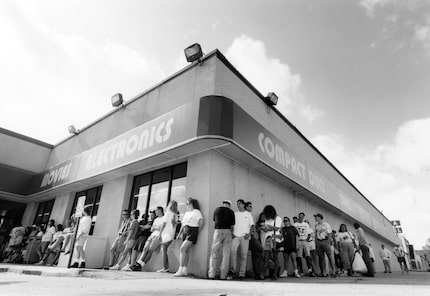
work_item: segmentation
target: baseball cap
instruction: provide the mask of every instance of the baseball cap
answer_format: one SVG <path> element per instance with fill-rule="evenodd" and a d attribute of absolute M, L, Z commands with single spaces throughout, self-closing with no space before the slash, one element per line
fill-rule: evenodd
<path fill-rule="evenodd" d="M 315 216 L 313 217 L 320 217 L 322 220 L 324 218 L 322 214 L 318 213 L 313 215 Z"/>
<path fill-rule="evenodd" d="M 230 205 L 231 207 L 232 203 L 230 200 L 223 200 L 222 204 L 223 203 L 226 203 Z"/>

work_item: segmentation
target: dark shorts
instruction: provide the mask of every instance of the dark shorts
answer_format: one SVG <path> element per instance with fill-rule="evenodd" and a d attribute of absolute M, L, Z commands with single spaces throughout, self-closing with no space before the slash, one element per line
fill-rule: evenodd
<path fill-rule="evenodd" d="M 142 252 L 147 239 L 147 237 L 142 235 L 143 236 L 139 236 L 137 239 L 133 249 L 134 250 L 138 252 Z"/>
<path fill-rule="evenodd" d="M 287 254 L 296 253 L 297 251 L 297 249 L 295 248 L 286 248 L 284 247 L 283 253 Z"/>
<path fill-rule="evenodd" d="M 406 266 L 406 262 L 405 257 L 399 257 L 397 258 L 399 263 L 404 263 Z"/>
<path fill-rule="evenodd" d="M 197 227 L 184 226 L 183 234 L 183 238 L 184 242 L 186 240 L 190 241 L 194 244 L 196 244 L 198 236 L 199 228 Z"/>

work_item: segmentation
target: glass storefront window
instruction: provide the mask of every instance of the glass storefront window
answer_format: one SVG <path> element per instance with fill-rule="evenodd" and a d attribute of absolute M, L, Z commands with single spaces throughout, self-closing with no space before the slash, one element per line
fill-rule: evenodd
<path fill-rule="evenodd" d="M 187 163 L 183 163 L 181 164 L 159 170 L 135 177 L 133 185 L 132 196 L 130 202 L 130 209 L 139 209 L 140 213 L 142 214 L 154 209 L 158 206 L 165 208 L 170 200 L 173 199 L 177 201 L 181 212 L 185 211 L 186 175 Z"/>
<path fill-rule="evenodd" d="M 74 203 L 72 209 L 72 213 L 74 213 L 77 204 L 78 198 L 82 196 L 86 196 L 85 201 L 85 206 L 91 205 L 91 213 L 92 223 L 90 231 L 90 233 L 88 234 L 92 235 L 94 230 L 95 222 L 96 224 L 98 210 L 102 191 L 102 186 L 101 186 L 99 187 L 98 187 L 83 191 L 76 193 Z"/>
<path fill-rule="evenodd" d="M 50 217 L 54 202 L 54 200 L 50 200 L 48 201 L 39 203 L 38 210 L 33 224 L 40 225 L 42 224 L 47 225 L 48 222 Z"/>

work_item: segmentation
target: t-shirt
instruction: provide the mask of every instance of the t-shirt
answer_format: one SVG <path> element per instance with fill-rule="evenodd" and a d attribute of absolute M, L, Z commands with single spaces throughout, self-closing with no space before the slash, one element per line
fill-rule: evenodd
<path fill-rule="evenodd" d="M 274 233 L 276 236 L 276 242 L 281 242 L 282 240 L 281 231 L 280 227 L 282 226 L 282 219 L 278 216 L 276 216 L 275 220 L 271 219 L 266 219 L 264 223 L 264 225 L 268 225 L 272 226 L 279 227 L 279 229 L 275 231 L 271 230 L 272 231 L 263 232 L 262 239 L 262 243 L 264 246 L 264 243 L 269 236 L 273 236 Z"/>
<path fill-rule="evenodd" d="M 364 231 L 361 227 L 357 229 L 357 233 L 359 244 L 360 245 L 368 245 L 369 243 L 364 233 Z"/>
<path fill-rule="evenodd" d="M 395 247 L 393 250 L 394 253 L 396 257 L 404 257 L 405 255 L 405 253 L 402 248 L 398 247 Z"/>
<path fill-rule="evenodd" d="M 139 226 L 139 222 L 136 220 L 131 220 L 129 230 L 127 238 L 129 240 L 135 240 L 137 237 Z"/>
<path fill-rule="evenodd" d="M 214 215 L 213 220 L 215 223 L 215 229 L 230 229 L 234 224 L 235 226 L 235 216 L 233 211 L 229 208 L 221 206 L 222 207 L 218 207 L 214 212 Z"/>
<path fill-rule="evenodd" d="M 324 240 L 329 238 L 329 234 L 332 233 L 332 230 L 330 225 L 326 222 L 320 222 L 322 223 L 318 223 L 315 225 L 315 229 L 316 239 L 319 240 Z"/>
<path fill-rule="evenodd" d="M 56 230 L 55 226 L 50 226 L 52 227 L 49 227 L 43 235 L 41 241 L 44 242 L 51 242 L 53 238 L 53 236 L 56 231 Z"/>
<path fill-rule="evenodd" d="M 282 235 L 284 240 L 284 248 L 287 250 L 292 249 L 296 249 L 296 237 L 300 236 L 299 235 L 299 233 L 295 226 L 289 226 L 287 227 L 283 227 L 281 230 Z"/>
<path fill-rule="evenodd" d="M 198 227 L 199 225 L 198 223 L 200 219 L 203 219 L 201 212 L 197 209 L 193 209 L 193 210 L 185 212 L 182 221 L 183 226 Z"/>
<path fill-rule="evenodd" d="M 342 244 L 343 243 L 353 243 L 353 237 L 351 233 L 349 232 L 340 232 L 336 234 L 336 241 L 337 241 Z"/>
<path fill-rule="evenodd" d="M 391 257 L 391 253 L 388 249 L 384 248 L 384 249 L 381 248 L 379 252 L 379 256 L 382 258 L 380 259 L 387 260 Z"/>
<path fill-rule="evenodd" d="M 79 227 L 77 233 L 77 238 L 88 235 L 91 227 L 91 223 L 92 223 L 91 217 L 87 216 L 83 216 L 80 220 L 79 223 Z"/>
<path fill-rule="evenodd" d="M 234 213 L 235 215 L 235 222 L 233 234 L 237 237 L 242 237 L 250 233 L 250 230 L 254 223 L 252 215 L 248 211 L 244 211 L 242 212 L 238 211 Z"/>
<path fill-rule="evenodd" d="M 168 209 L 162 219 L 162 223 L 166 223 L 164 228 L 162 234 L 161 233 L 162 242 L 167 242 L 171 241 L 174 237 L 175 231 L 175 229 L 173 225 L 176 224 L 176 214 L 169 210 Z"/>
<path fill-rule="evenodd" d="M 297 229 L 299 236 L 299 240 L 307 240 L 309 234 L 311 229 L 308 223 L 304 222 L 297 222 L 292 225 Z"/>
<path fill-rule="evenodd" d="M 163 217 L 157 217 L 154 221 L 152 225 L 152 232 L 150 237 L 153 237 L 159 235 L 160 233 L 161 226 L 163 222 Z"/>

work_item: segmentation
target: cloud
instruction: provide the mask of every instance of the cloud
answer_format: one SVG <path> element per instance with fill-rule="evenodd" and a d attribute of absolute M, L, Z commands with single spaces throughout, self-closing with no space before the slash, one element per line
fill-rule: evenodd
<path fill-rule="evenodd" d="M 428 55 L 430 56 L 430 17 L 428 17 L 425 25 L 417 25 L 415 26 L 414 37 L 413 35 L 414 40 L 423 46 L 423 48 L 427 54 Z"/>
<path fill-rule="evenodd" d="M 361 6 L 364 7 L 367 16 L 373 18 L 375 15 L 375 10 L 388 4 L 389 3 L 396 1 L 394 0 L 361 0 L 360 3 Z"/>
<path fill-rule="evenodd" d="M 301 85 L 301 78 L 299 74 L 293 74 L 289 66 L 278 59 L 268 56 L 264 43 L 258 40 L 254 40 L 247 36 L 243 35 L 233 40 L 232 44 L 226 53 L 227 57 L 238 70 L 263 94 L 270 92 L 275 92 L 279 98 L 277 107 L 284 115 L 300 115 L 311 122 L 316 120 L 322 115 L 322 111 L 306 104 L 300 89 Z"/>
<path fill-rule="evenodd" d="M 2 110 L 9 110 L 0 116 L 0 126 L 51 143 L 56 143 L 68 136 L 67 126 L 73 123 L 77 128 L 81 128 L 111 110 L 110 98 L 114 93 L 122 92 L 126 101 L 163 79 L 165 75 L 155 58 L 145 53 L 144 49 L 137 51 L 114 40 L 91 40 L 73 33 L 64 33 L 44 22 L 41 11 L 37 10 L 34 6 L 25 4 L 6 8 L 0 14 L 0 33 L 8 42 L 0 47 L 0 74 L 3 95 L 9 99 L 2 105 Z"/>
<path fill-rule="evenodd" d="M 425 119 L 411 120 L 401 125 L 390 143 L 385 143 L 377 146 L 373 149 L 368 150 L 355 146 L 352 140 L 335 134 L 319 135 L 310 140 L 378 209 L 380 209 L 390 220 L 401 220 L 405 235 L 418 248 L 424 245 L 426 237 L 430 236 L 422 233 L 420 226 L 430 224 L 430 217 L 427 212 L 430 207 L 430 201 L 427 197 L 430 193 L 430 183 L 428 179 L 430 175 L 430 141 L 427 136 L 430 132 L 430 118 Z"/>

